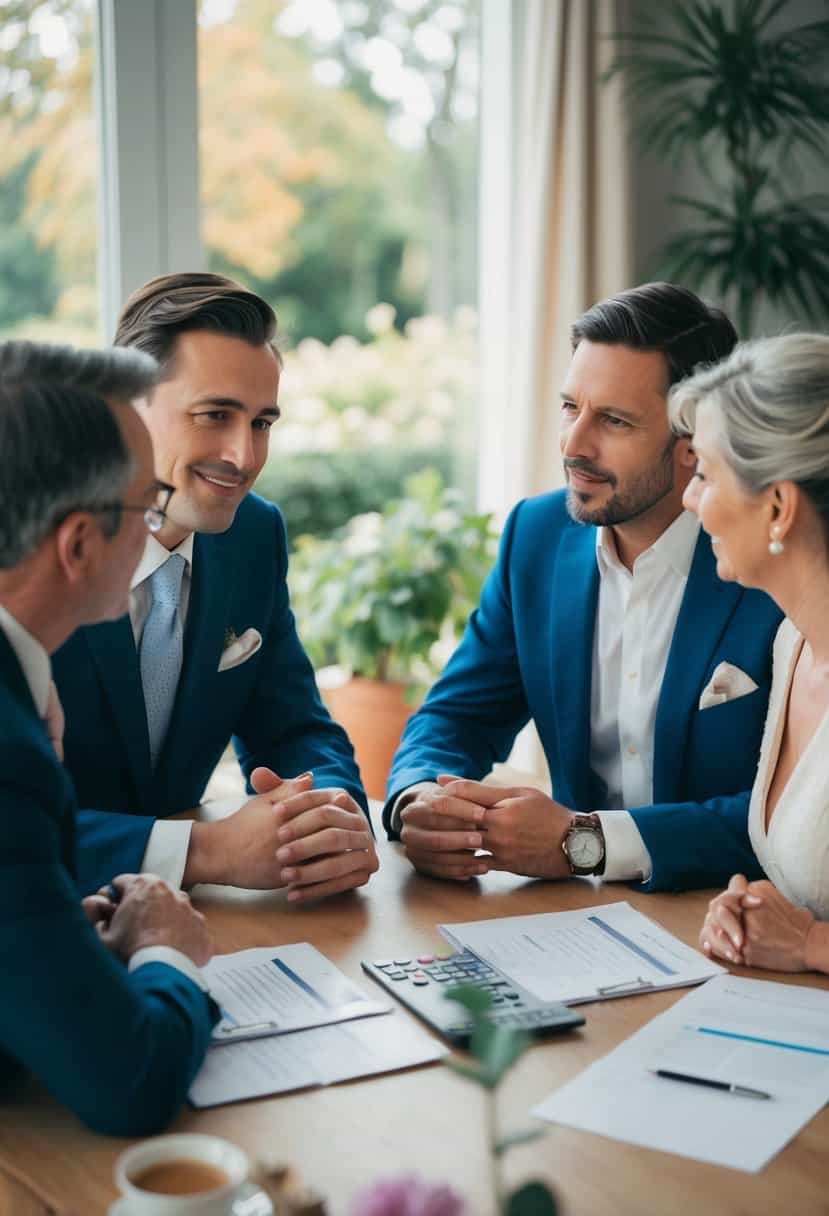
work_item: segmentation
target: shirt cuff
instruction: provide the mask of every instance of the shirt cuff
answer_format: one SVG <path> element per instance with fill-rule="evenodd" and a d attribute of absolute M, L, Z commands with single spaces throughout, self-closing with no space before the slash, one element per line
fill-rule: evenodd
<path fill-rule="evenodd" d="M 420 791 L 427 790 L 440 789 L 438 783 L 431 781 L 423 781 L 414 784 L 400 791 L 396 797 L 392 809 L 390 822 L 392 830 L 399 835 L 402 827 L 401 810 L 401 802 L 405 799 L 409 802 L 411 794 Z"/>
<path fill-rule="evenodd" d="M 141 872 L 156 874 L 163 878 L 175 889 L 180 889 L 185 869 L 190 840 L 190 835 L 193 825 L 192 821 L 167 820 L 156 820 L 151 830 L 141 866 Z"/>
<path fill-rule="evenodd" d="M 143 965 L 154 962 L 166 964 L 180 971 L 204 992 L 209 992 L 208 986 L 199 967 L 187 956 L 181 952 L 169 946 L 149 946 L 137 950 L 130 958 L 128 965 L 128 971 L 132 972 Z"/>
<path fill-rule="evenodd" d="M 635 821 L 626 810 L 598 812 L 605 839 L 605 868 L 602 878 L 607 881 L 638 880 L 644 882 L 649 881 L 652 873 L 652 861 Z"/>

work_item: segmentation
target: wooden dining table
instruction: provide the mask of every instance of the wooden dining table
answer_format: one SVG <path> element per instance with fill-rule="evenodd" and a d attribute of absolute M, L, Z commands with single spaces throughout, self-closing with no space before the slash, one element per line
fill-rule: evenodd
<path fill-rule="evenodd" d="M 349 1216 L 355 1195 L 376 1179 L 407 1174 L 450 1184 L 466 1201 L 468 1216 L 495 1216 L 486 1147 L 483 1091 L 440 1063 L 353 1082 L 198 1111 L 186 1107 L 169 1130 L 214 1133 L 236 1142 L 251 1155 L 290 1162 L 308 1184 L 325 1194 L 331 1216 Z M 621 884 L 601 885 L 588 878 L 552 883 L 493 873 L 465 885 L 415 875 L 396 845 L 380 842 L 381 868 L 364 889 L 311 906 L 290 905 L 281 894 L 202 887 L 194 891 L 194 901 L 207 917 L 219 952 L 310 941 L 364 988 L 380 993 L 359 967 L 362 959 L 412 956 L 444 946 L 435 927 L 440 923 L 582 908 L 626 899 L 687 943 L 695 944 L 711 892 L 648 895 Z M 751 1175 L 549 1124 L 542 1139 L 510 1150 L 504 1162 L 508 1187 L 538 1178 L 553 1187 L 567 1216 L 632 1216 L 639 1213 L 704 1213 L 708 1216 L 778 1213 L 829 1213 L 829 1114 L 825 1109 L 759 1174 Z M 116 1196 L 112 1164 L 129 1141 L 92 1134 L 33 1081 L 19 1095 L 0 1104 L 0 1170 L 18 1181 L 0 1188 L 0 1214 L 6 1216 L 2 1197 L 28 1181 L 58 1212 L 83 1216 L 103 1214 Z M 505 1079 L 498 1094 L 498 1116 L 503 1132 L 532 1124 L 528 1110 L 682 996 L 682 990 L 627 996 L 581 1007 L 587 1021 L 583 1029 L 533 1044 Z M 829 988 L 829 976 L 793 976 L 735 968 L 738 974 Z M 94 1081 L 95 1060 L 77 1060 Z M 22 1205 L 7 1206 L 9 1216 L 30 1210 Z"/>

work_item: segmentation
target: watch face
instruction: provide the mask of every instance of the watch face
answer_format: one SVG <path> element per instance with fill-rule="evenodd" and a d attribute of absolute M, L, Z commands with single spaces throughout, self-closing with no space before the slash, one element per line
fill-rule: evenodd
<path fill-rule="evenodd" d="M 601 860 L 603 855 L 602 844 L 595 830 L 575 827 L 568 835 L 567 854 L 572 864 L 577 867 L 593 869 Z"/>

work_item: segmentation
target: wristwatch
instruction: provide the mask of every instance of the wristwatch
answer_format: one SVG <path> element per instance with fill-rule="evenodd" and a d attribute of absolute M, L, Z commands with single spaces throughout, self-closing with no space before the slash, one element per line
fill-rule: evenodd
<path fill-rule="evenodd" d="M 605 839 L 599 815 L 595 813 L 588 814 L 573 814 L 570 826 L 563 839 L 561 846 L 572 875 L 600 875 L 604 873 L 605 865 Z"/>

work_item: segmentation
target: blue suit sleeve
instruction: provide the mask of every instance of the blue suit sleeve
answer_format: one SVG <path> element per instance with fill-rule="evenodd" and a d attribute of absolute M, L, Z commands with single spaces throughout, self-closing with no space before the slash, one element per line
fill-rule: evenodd
<path fill-rule="evenodd" d="M 520 504 L 508 518 L 501 540 L 497 560 L 483 587 L 480 602 L 470 618 L 461 641 L 446 668 L 421 707 L 408 722 L 390 772 L 383 821 L 390 838 L 397 836 L 391 827 L 391 808 L 399 792 L 420 781 L 433 780 L 443 771 L 474 779 L 482 778 L 496 762 L 506 759 L 516 735 L 530 717 L 517 655 L 509 580 L 509 562 Z"/>
<path fill-rule="evenodd" d="M 7 1082 L 21 1067 L 39 1077 L 47 1088 L 95 1131 L 122 1136 L 140 1136 L 160 1130 L 177 1114 L 207 1048 L 217 1008 L 205 993 L 181 972 L 160 963 L 150 963 L 130 973 L 100 942 L 83 914 L 76 889 L 61 861 L 58 826 L 46 806 L 30 789 L 5 784 L 0 819 L 0 965 L 4 979 L 4 997 L 0 1005 L 0 1074 Z"/>
<path fill-rule="evenodd" d="M 733 874 L 742 873 L 750 880 L 765 877 L 751 846 L 748 834 L 749 791 L 732 796 L 715 798 L 702 803 L 657 804 L 631 810 L 631 814 L 650 854 L 653 868 L 650 880 L 642 889 L 653 892 L 726 885 Z"/>
<path fill-rule="evenodd" d="M 77 832 L 82 845 L 78 850 L 77 885 L 83 896 L 97 891 L 119 873 L 140 873 L 152 828 L 156 822 L 154 818 L 87 809 L 77 812 Z"/>
<path fill-rule="evenodd" d="M 343 788 L 357 801 L 368 817 L 368 806 L 351 745 L 343 729 L 332 720 L 320 699 L 312 666 L 300 642 L 289 600 L 287 581 L 287 541 L 281 515 L 274 509 L 274 542 L 278 556 L 275 601 L 271 624 L 263 641 L 256 685 L 245 706 L 234 733 L 234 745 L 246 782 L 255 767 L 266 766 L 283 775 L 296 775 L 307 770 L 313 771 L 315 787 L 337 786 Z"/>

